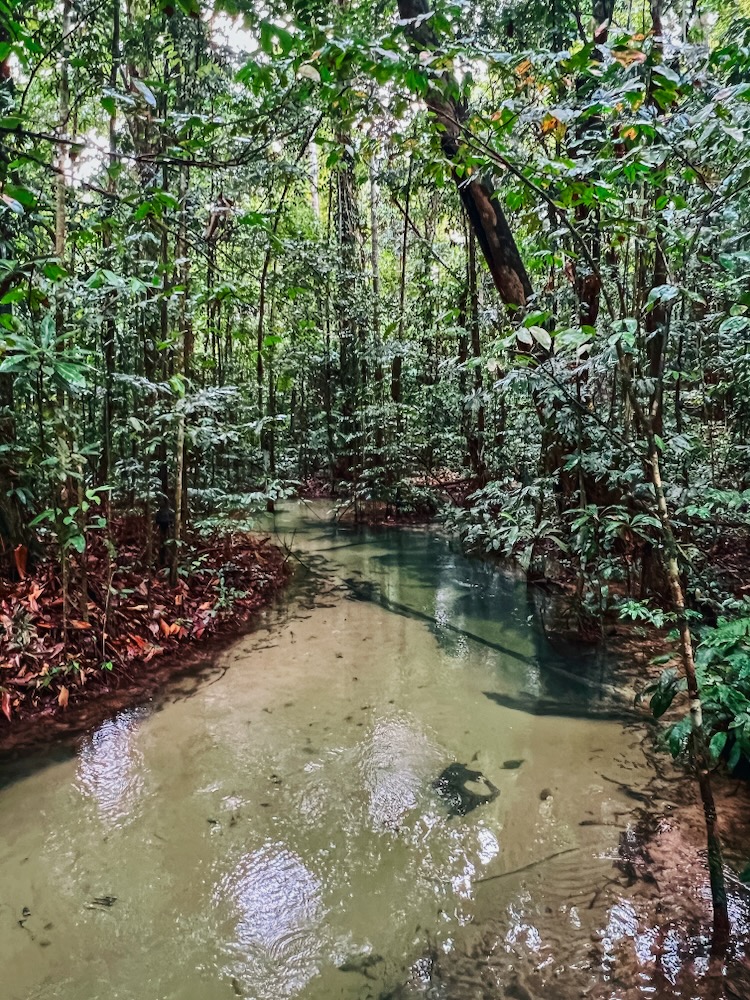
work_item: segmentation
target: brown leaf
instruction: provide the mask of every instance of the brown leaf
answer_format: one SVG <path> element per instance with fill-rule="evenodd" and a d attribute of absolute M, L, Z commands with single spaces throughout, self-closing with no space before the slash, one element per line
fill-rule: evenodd
<path fill-rule="evenodd" d="M 62 686 L 59 693 L 58 698 L 58 703 L 62 708 L 66 708 L 68 704 L 69 696 L 69 692 L 67 686 Z"/>
<path fill-rule="evenodd" d="M 18 575 L 21 580 L 25 579 L 26 573 L 28 550 L 26 546 L 20 544 L 14 548 L 14 561 Z"/>
<path fill-rule="evenodd" d="M 168 637 L 171 633 L 170 626 L 162 617 L 159 621 L 159 626 L 163 634 Z"/>
<path fill-rule="evenodd" d="M 80 630 L 85 629 L 89 629 L 92 627 L 90 623 L 75 619 L 71 619 L 69 624 L 74 628 Z"/>
<path fill-rule="evenodd" d="M 10 693 L 6 691 L 2 692 L 2 698 L 0 704 L 3 713 L 9 722 L 11 721 L 11 700 Z"/>

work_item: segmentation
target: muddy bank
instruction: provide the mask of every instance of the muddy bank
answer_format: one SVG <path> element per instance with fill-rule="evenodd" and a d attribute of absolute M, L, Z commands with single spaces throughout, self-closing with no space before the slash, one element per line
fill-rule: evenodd
<path fill-rule="evenodd" d="M 110 564 L 103 547 L 93 546 L 87 561 L 87 599 L 64 613 L 61 583 L 54 561 L 42 561 L 32 573 L 13 583 L 5 582 L 0 592 L 0 749 L 35 743 L 50 735 L 80 732 L 114 712 L 158 691 L 170 676 L 193 673 L 198 677 L 204 665 L 211 665 L 201 645 L 206 638 L 228 642 L 250 627 L 255 614 L 271 600 L 289 578 L 290 568 L 286 554 L 265 536 L 236 533 L 194 542 L 184 558 L 192 569 L 172 587 L 164 568 L 145 580 L 134 553 L 124 543 L 116 564 Z"/>

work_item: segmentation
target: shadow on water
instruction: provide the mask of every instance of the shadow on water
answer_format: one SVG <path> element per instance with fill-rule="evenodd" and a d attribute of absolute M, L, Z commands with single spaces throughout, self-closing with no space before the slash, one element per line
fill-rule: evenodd
<path fill-rule="evenodd" d="M 366 544 L 387 549 L 369 556 L 364 574 L 343 576 L 349 599 L 375 603 L 391 613 L 424 622 L 442 650 L 449 657 L 462 658 L 468 642 L 496 654 L 496 670 L 513 692 L 486 692 L 488 697 L 506 707 L 536 715 L 628 720 L 636 715 L 605 681 L 606 665 L 600 655 L 589 646 L 571 646 L 562 654 L 554 649 L 538 624 L 537 607 L 526 586 L 512 575 L 478 559 L 469 558 L 454 549 L 445 537 L 430 531 L 339 527 L 334 533 L 354 535 L 346 544 L 329 547 L 326 554 Z M 508 644 L 508 635 L 518 634 L 520 649 Z M 570 670 L 573 655 L 577 672 Z"/>
<path fill-rule="evenodd" d="M 75 758 L 79 752 L 75 741 L 71 739 L 65 742 L 57 742 L 35 751 L 11 752 L 0 754 L 0 792 L 16 783 L 27 779 L 40 769 L 67 762 Z"/>

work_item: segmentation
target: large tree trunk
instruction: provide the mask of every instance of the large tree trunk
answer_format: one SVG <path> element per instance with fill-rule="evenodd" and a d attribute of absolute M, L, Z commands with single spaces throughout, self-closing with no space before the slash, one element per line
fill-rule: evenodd
<path fill-rule="evenodd" d="M 440 140 L 443 153 L 454 167 L 454 176 L 460 196 L 500 296 L 507 305 L 523 307 L 532 293 L 531 283 L 507 221 L 489 180 L 480 178 L 462 179 L 455 170 L 463 146 L 462 129 L 466 114 L 465 106 L 457 99 L 448 97 L 437 88 L 430 88 L 425 98 L 425 102 L 441 127 Z M 427 0 L 398 0 L 400 18 L 414 22 L 407 27 L 407 34 L 416 52 L 438 48 L 438 41 L 428 21 L 416 21 L 430 12 Z"/>

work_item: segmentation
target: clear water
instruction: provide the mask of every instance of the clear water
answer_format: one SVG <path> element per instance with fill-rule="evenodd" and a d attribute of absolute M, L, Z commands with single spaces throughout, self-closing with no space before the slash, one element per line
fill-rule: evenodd
<path fill-rule="evenodd" d="M 0 995 L 8 1000 L 218 1000 L 240 996 L 262 1000 L 444 996 L 559 996 L 553 988 L 535 995 L 522 983 L 572 978 L 582 988 L 608 982 L 607 949 L 638 938 L 623 894 L 610 895 L 619 838 L 639 804 L 628 792 L 652 777 L 640 747 L 642 734 L 618 721 L 591 655 L 561 657 L 534 624 L 525 586 L 457 553 L 438 533 L 419 530 L 376 532 L 334 527 L 319 503 L 279 514 L 276 527 L 295 549 L 300 582 L 279 608 L 266 614 L 258 631 L 237 641 L 188 697 L 177 683 L 162 702 L 123 712 L 92 731 L 74 752 L 0 769 Z M 494 801 L 453 819 L 431 783 L 453 761 L 483 772 L 501 792 Z M 436 985 L 435 970 L 454 956 L 473 967 L 449 994 Z M 555 698 L 564 714 L 548 714 Z"/>

